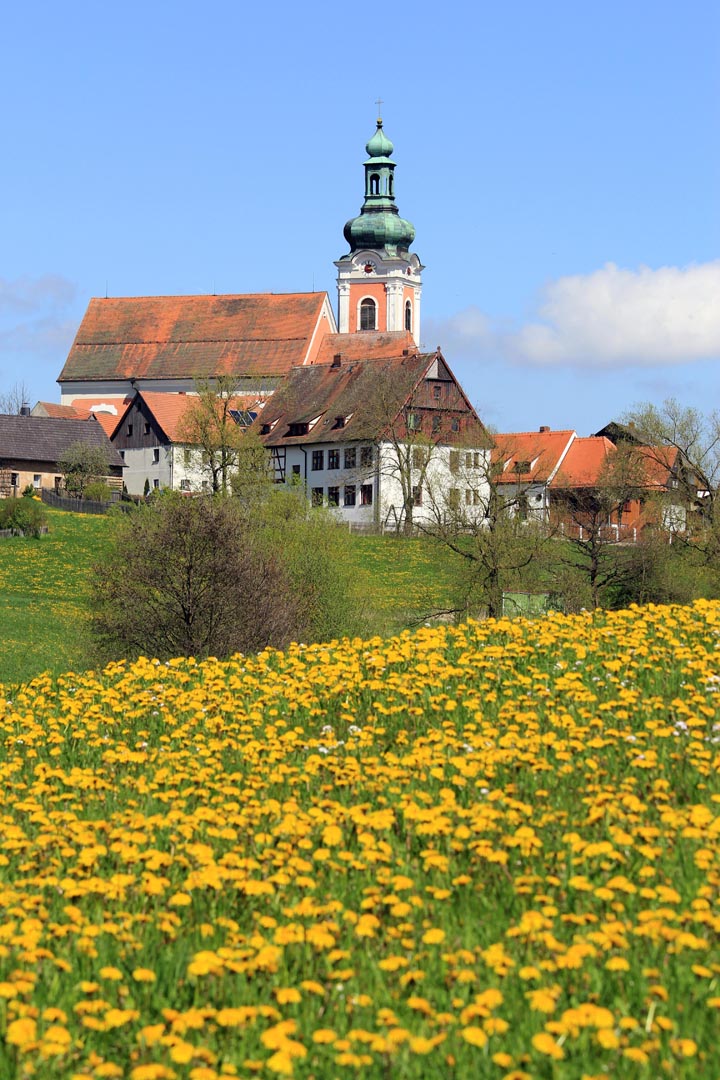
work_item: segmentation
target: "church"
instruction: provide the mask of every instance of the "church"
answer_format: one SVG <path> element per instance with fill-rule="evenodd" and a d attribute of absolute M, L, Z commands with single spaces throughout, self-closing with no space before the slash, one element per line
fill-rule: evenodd
<path fill-rule="evenodd" d="M 62 404 L 78 415 L 96 414 L 126 463 L 125 482 L 129 493 L 168 487 L 191 492 L 208 486 L 191 448 L 176 441 L 179 417 L 200 381 L 231 380 L 243 408 L 236 410 L 267 445 L 277 481 L 303 482 L 312 502 L 331 506 L 352 524 L 387 527 L 440 512 L 442 499 L 452 508 L 480 506 L 485 457 L 490 443 L 484 428 L 441 352 L 420 353 L 422 262 L 410 248 L 416 235 L 413 225 L 400 216 L 396 201 L 393 147 L 379 118 L 364 161 L 364 197 L 359 214 L 347 222 L 343 232 L 350 249 L 337 260 L 337 318 L 326 293 L 92 298 L 58 380 Z"/>

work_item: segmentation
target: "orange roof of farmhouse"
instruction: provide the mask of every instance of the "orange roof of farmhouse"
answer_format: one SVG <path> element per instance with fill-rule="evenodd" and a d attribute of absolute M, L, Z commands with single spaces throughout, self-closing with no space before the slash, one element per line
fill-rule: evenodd
<path fill-rule="evenodd" d="M 524 483 L 546 483 L 554 474 L 576 435 L 573 430 L 560 430 L 554 431 L 549 428 L 542 428 L 537 431 L 528 432 L 502 433 L 494 435 L 495 448 L 493 452 L 493 459 L 501 470 L 497 478 L 498 482 L 511 484 Z"/>
<path fill-rule="evenodd" d="M 293 366 L 311 362 L 324 334 L 335 329 L 325 292 L 318 293 L 92 298 L 57 382 L 98 381 L 134 378 L 142 379 L 205 378 L 223 375 L 252 376 L 282 376 Z"/>
<path fill-rule="evenodd" d="M 188 409 L 199 400 L 197 395 L 191 394 L 141 391 L 136 397 L 143 400 L 159 426 L 171 442 L 183 442 L 182 423 Z M 264 403 L 255 395 L 233 395 L 229 401 L 230 407 L 234 410 L 259 412 Z"/>

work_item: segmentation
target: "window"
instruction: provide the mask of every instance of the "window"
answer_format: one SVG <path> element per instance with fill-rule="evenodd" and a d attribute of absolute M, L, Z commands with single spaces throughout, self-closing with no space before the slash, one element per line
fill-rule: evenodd
<path fill-rule="evenodd" d="M 205 492 L 209 491 L 209 486 L 210 488 L 209 481 L 205 479 L 201 481 L 201 487 L 203 492 Z"/>
<path fill-rule="evenodd" d="M 360 452 L 360 462 L 361 466 L 366 467 L 373 465 L 373 448 L 369 446 L 367 447 L 361 447 Z"/>
<path fill-rule="evenodd" d="M 180 485 L 180 490 L 183 492 L 188 492 L 191 490 L 190 485 L 190 479 L 182 479 Z"/>
<path fill-rule="evenodd" d="M 41 485 L 41 474 L 34 474 L 33 479 L 33 485 L 35 489 L 40 489 Z"/>
<path fill-rule="evenodd" d="M 311 467 L 313 471 L 324 470 L 324 450 L 316 450 L 312 452 Z"/>
<path fill-rule="evenodd" d="M 438 415 L 434 415 L 432 422 L 432 430 L 433 434 L 437 434 L 441 429 L 441 417 Z"/>
<path fill-rule="evenodd" d="M 309 428 L 308 422 L 294 422 L 289 424 L 288 437 L 299 437 L 308 434 Z"/>
<path fill-rule="evenodd" d="M 377 323 L 376 317 L 377 306 L 374 300 L 366 297 L 361 301 L 360 308 L 360 331 L 375 331 Z"/>
<path fill-rule="evenodd" d="M 412 307 L 411 303 L 408 299 L 405 304 L 405 330 L 412 332 Z"/>
<path fill-rule="evenodd" d="M 12 472 L 10 481 L 12 487 L 19 487 L 19 473 L 15 472 Z"/>
<path fill-rule="evenodd" d="M 333 450 L 329 450 L 328 455 L 328 470 L 340 469 L 340 452 L 338 448 Z"/>
<path fill-rule="evenodd" d="M 124 450 L 120 450 L 118 451 L 120 456 L 123 461 L 125 460 L 125 452 Z"/>
<path fill-rule="evenodd" d="M 515 472 L 521 474 L 530 472 L 531 466 L 531 462 L 528 460 L 517 460 L 514 464 L 513 468 Z"/>
<path fill-rule="evenodd" d="M 192 457 L 192 453 L 191 449 L 186 447 L 183 451 L 183 463 L 185 467 L 189 467 L 191 465 Z"/>
<path fill-rule="evenodd" d="M 375 173 L 370 175 L 370 195 L 378 195 L 380 192 L 379 188 L 380 182 L 380 178 L 378 174 Z"/>
<path fill-rule="evenodd" d="M 328 506 L 335 507 L 339 506 L 339 487 L 328 487 L 327 495 L 328 499 Z"/>
<path fill-rule="evenodd" d="M 473 467 L 473 456 L 471 452 L 465 453 L 465 467 L 469 469 Z"/>
<path fill-rule="evenodd" d="M 127 428 L 127 436 L 132 436 L 133 434 L 133 425 L 128 423 Z"/>
<path fill-rule="evenodd" d="M 473 490 L 473 505 L 476 506 L 480 504 L 480 495 L 478 491 L 477 490 Z"/>
<path fill-rule="evenodd" d="M 438 400 L 441 398 L 442 389 L 440 383 L 433 384 L 433 392 L 432 390 L 433 399 Z"/>
<path fill-rule="evenodd" d="M 456 417 L 452 417 L 451 428 L 453 432 L 459 432 L 460 428 L 460 420 Z"/>
<path fill-rule="evenodd" d="M 418 507 L 422 506 L 422 490 L 421 486 L 413 486 L 412 491 L 412 503 L 414 507 Z"/>
<path fill-rule="evenodd" d="M 465 505 L 472 505 L 472 489 L 465 489 Z"/>
<path fill-rule="evenodd" d="M 480 452 L 474 452 L 473 457 L 473 464 L 474 468 L 480 468 Z"/>
<path fill-rule="evenodd" d="M 407 423 L 409 431 L 417 431 L 421 429 L 421 417 L 419 413 L 415 412 L 410 412 L 408 415 L 408 419 Z"/>
<path fill-rule="evenodd" d="M 323 506 L 324 489 L 321 487 L 313 487 L 311 491 L 311 502 L 313 506 Z"/>
<path fill-rule="evenodd" d="M 460 456 L 459 452 L 455 450 L 451 450 L 449 456 L 449 467 L 451 472 L 455 473 L 458 471 L 460 462 Z"/>
<path fill-rule="evenodd" d="M 460 497 L 459 489 L 455 488 L 451 488 L 448 493 L 448 504 L 451 509 L 457 509 L 459 505 Z"/>
<path fill-rule="evenodd" d="M 345 485 L 344 492 L 344 506 L 355 506 L 356 502 L 356 485 Z"/>
<path fill-rule="evenodd" d="M 347 469 L 356 467 L 356 448 L 352 447 L 344 450 L 344 467 Z"/>
<path fill-rule="evenodd" d="M 155 490 L 159 489 L 160 485 L 160 483 L 159 479 L 155 478 L 153 481 L 153 487 Z"/>
<path fill-rule="evenodd" d="M 360 504 L 364 506 L 370 506 L 373 502 L 373 489 L 372 484 L 363 484 L 360 488 Z"/>
<path fill-rule="evenodd" d="M 301 468 L 299 464 L 293 464 L 292 467 L 292 475 L 295 476 L 300 476 Z"/>
<path fill-rule="evenodd" d="M 149 422 L 145 422 L 144 427 L 144 432 L 146 435 L 151 433 L 151 426 Z"/>
<path fill-rule="evenodd" d="M 160 457 L 160 452 L 159 448 L 154 448 L 153 451 L 153 463 L 159 463 Z"/>

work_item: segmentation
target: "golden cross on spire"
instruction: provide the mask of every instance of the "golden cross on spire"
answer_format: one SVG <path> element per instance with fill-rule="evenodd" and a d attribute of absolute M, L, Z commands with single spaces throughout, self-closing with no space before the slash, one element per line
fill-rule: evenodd
<path fill-rule="evenodd" d="M 377 105 L 378 109 L 378 117 L 381 121 L 381 107 L 384 102 L 382 99 L 378 98 L 375 103 Z"/>

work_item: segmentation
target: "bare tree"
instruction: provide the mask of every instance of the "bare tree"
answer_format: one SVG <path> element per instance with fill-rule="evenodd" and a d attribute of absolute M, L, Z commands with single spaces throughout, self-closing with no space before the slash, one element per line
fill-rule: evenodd
<path fill-rule="evenodd" d="M 23 381 L 16 381 L 11 388 L 7 391 L 0 393 L 0 413 L 7 414 L 19 414 L 24 405 L 28 405 L 30 396 L 30 390 L 27 384 Z"/>
<path fill-rule="evenodd" d="M 451 457 L 451 471 L 455 477 L 457 497 L 443 500 L 435 505 L 432 522 L 422 528 L 459 559 L 459 611 L 475 605 L 481 605 L 490 617 L 499 617 L 503 612 L 505 592 L 529 581 L 541 584 L 547 563 L 548 544 L 552 534 L 544 509 L 535 516 L 527 514 L 528 496 L 539 485 L 519 478 L 509 484 L 504 474 L 504 463 L 509 453 L 496 441 L 492 454 L 456 448 L 453 452 L 457 465 Z"/>
<path fill-rule="evenodd" d="M 577 569 L 587 581 L 593 609 L 600 606 L 603 592 L 610 587 L 620 587 L 635 570 L 636 560 L 629 557 L 620 526 L 623 509 L 627 504 L 648 497 L 647 462 L 642 452 L 633 444 L 620 444 L 607 458 L 602 469 L 592 484 L 555 492 L 555 499 L 561 501 L 554 512 L 558 520 L 572 523 L 575 527 L 566 533 L 565 538 L 573 554 L 572 560 L 564 559 L 565 563 Z"/>
<path fill-rule="evenodd" d="M 706 414 L 697 409 L 680 405 L 675 399 L 667 399 L 660 408 L 648 402 L 627 413 L 623 418 L 630 436 L 643 446 L 643 453 L 667 474 L 669 480 L 664 500 L 671 505 L 665 509 L 665 519 L 672 526 L 679 507 L 688 526 L 686 530 L 677 529 L 679 539 L 688 543 L 709 563 L 720 562 L 720 412 L 714 410 Z"/>

